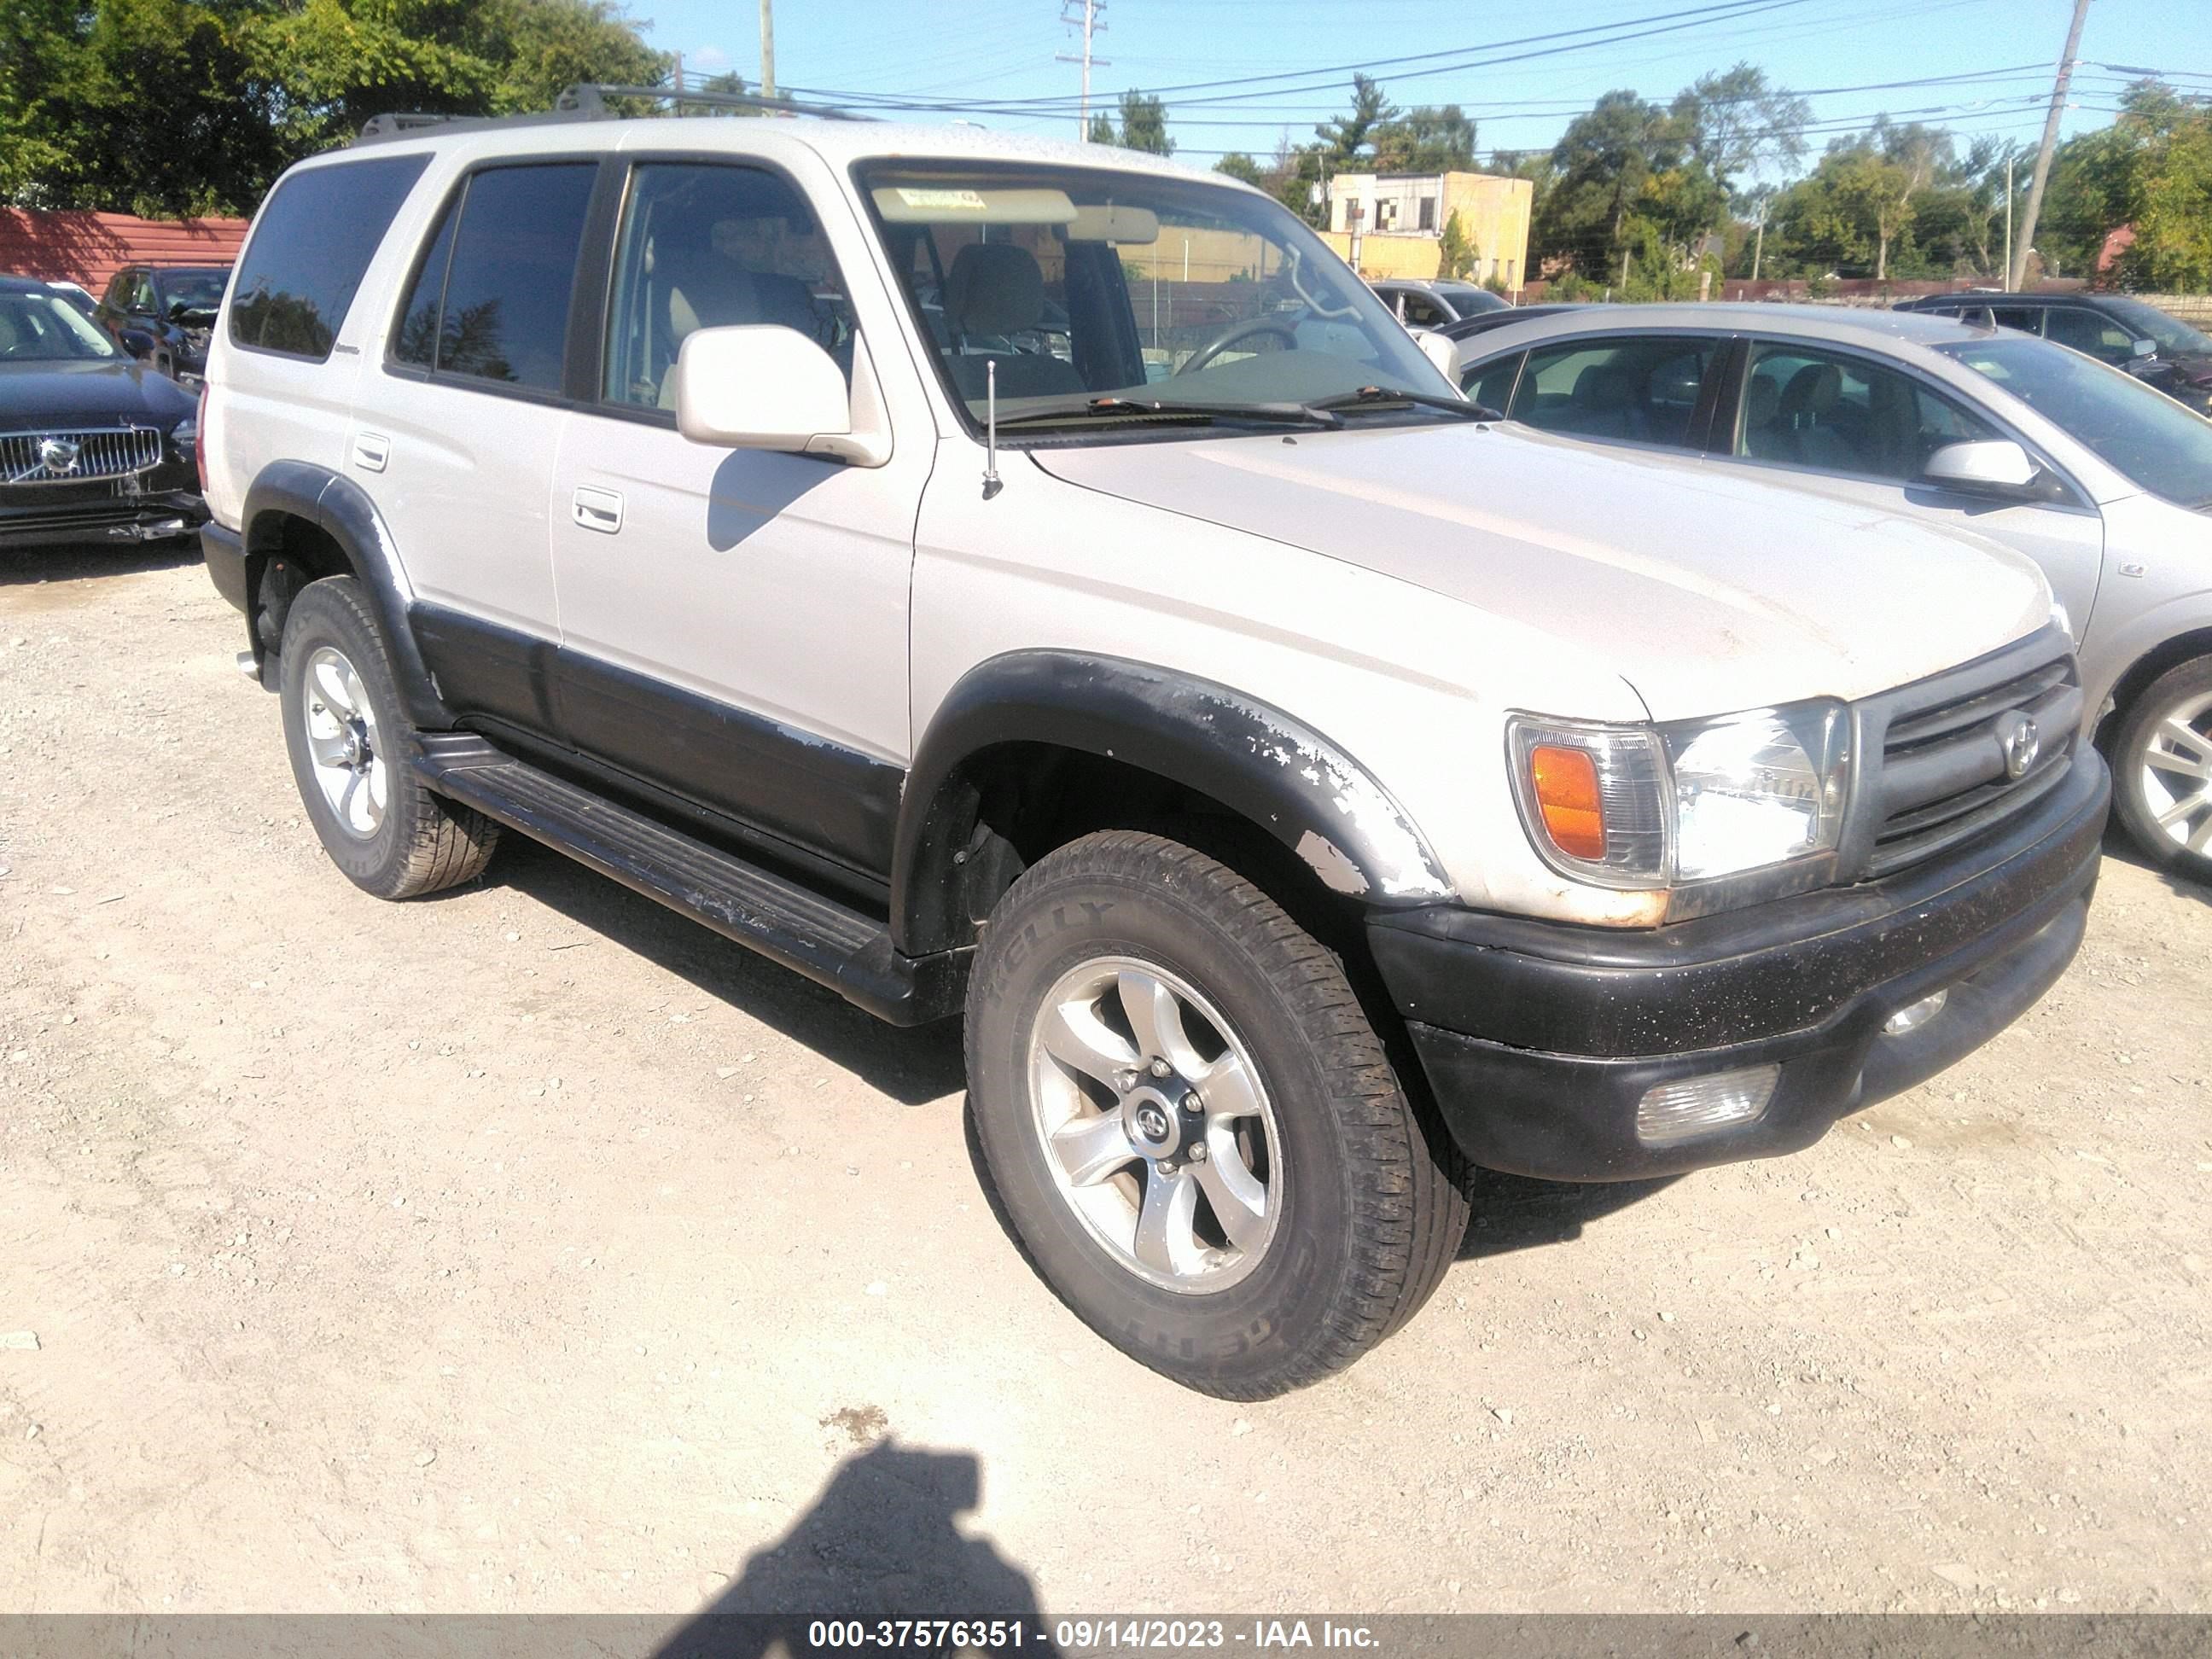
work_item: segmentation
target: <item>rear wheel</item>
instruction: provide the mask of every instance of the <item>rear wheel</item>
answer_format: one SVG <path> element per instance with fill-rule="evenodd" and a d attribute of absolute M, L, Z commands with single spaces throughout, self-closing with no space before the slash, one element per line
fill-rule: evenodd
<path fill-rule="evenodd" d="M 1190 1387 L 1240 1400 L 1278 1395 L 1348 1365 L 1420 1307 L 1452 1261 L 1468 1214 L 1455 1154 L 1427 1135 L 1338 960 L 1255 885 L 1215 860 L 1160 836 L 1118 832 L 1088 836 L 1041 860 L 994 909 L 976 961 L 968 1011 L 969 1072 L 979 1140 L 1009 1218 L 1042 1275 L 1081 1318 L 1139 1361 Z"/>
<path fill-rule="evenodd" d="M 2113 749 L 2116 811 L 2136 847 L 2157 864 L 2199 878 L 2212 878 L 2212 658 L 2198 658 L 2171 669 L 2139 694 L 2124 721 Z"/>
<path fill-rule="evenodd" d="M 287 614 L 280 658 L 282 709 L 288 750 L 304 805 L 329 857 L 356 884 L 380 897 L 399 899 L 426 895 L 481 874 L 497 843 L 498 823 L 424 789 L 407 763 L 414 735 L 401 712 L 388 656 L 359 585 L 349 577 L 314 581 L 297 594 Z"/>

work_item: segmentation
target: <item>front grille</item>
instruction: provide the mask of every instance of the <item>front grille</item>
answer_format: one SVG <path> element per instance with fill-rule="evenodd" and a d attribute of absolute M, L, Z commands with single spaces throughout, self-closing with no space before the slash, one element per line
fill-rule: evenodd
<path fill-rule="evenodd" d="M 1877 700 L 1867 710 L 1881 756 L 1876 796 L 1878 815 L 1861 872 L 1868 878 L 1884 876 L 1916 865 L 2005 822 L 2059 785 L 2071 765 L 2083 706 L 2075 660 L 2056 641 L 2041 651 L 2011 650 Z M 2033 722 L 2037 738 L 2034 758 L 2015 775 L 2010 769 L 2004 734 L 2021 715 Z"/>
<path fill-rule="evenodd" d="M 91 428 L 0 433 L 0 484 L 64 483 L 127 477 L 152 469 L 161 461 L 163 434 L 153 428 Z"/>

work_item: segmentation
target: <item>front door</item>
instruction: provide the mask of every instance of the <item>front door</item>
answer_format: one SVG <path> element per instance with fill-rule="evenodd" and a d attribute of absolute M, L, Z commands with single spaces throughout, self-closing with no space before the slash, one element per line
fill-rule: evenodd
<path fill-rule="evenodd" d="M 1735 422 L 1733 452 L 1739 459 L 1823 478 L 1822 488 L 1987 536 L 2037 561 L 2069 616 L 2077 639 L 2089 620 L 2103 561 L 2103 519 L 2092 503 L 2008 501 L 1951 489 L 1924 478 L 1925 464 L 1936 450 L 1950 443 L 2008 438 L 1980 416 L 1914 376 L 1853 354 L 1794 341 L 1753 341 Z M 1726 453 L 1726 427 L 1715 434 L 1714 450 Z"/>
<path fill-rule="evenodd" d="M 565 416 L 556 471 L 553 568 L 561 617 L 560 698 L 568 738 L 587 755 L 769 836 L 875 878 L 887 875 L 898 792 L 909 755 L 907 654 L 913 528 L 934 435 L 895 417 L 891 459 L 873 468 L 812 455 L 701 447 L 675 429 L 673 367 L 684 337 L 698 327 L 767 324 L 793 328 L 817 342 L 872 396 L 882 386 L 864 347 L 829 232 L 792 180 L 767 167 L 716 161 L 641 160 L 634 167 L 616 240 L 598 401 Z M 855 248 L 843 268 L 868 270 Z"/>

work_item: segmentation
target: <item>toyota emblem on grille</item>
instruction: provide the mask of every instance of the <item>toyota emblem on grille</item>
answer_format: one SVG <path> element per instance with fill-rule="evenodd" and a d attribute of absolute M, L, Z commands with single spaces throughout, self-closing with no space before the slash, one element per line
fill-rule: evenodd
<path fill-rule="evenodd" d="M 47 436 L 40 441 L 37 451 L 40 464 L 49 473 L 58 476 L 66 476 L 76 471 L 81 453 L 81 445 L 76 441 L 61 436 Z"/>
<path fill-rule="evenodd" d="M 2023 776 L 2033 764 L 2039 752 L 2039 732 L 2033 718 L 2018 710 L 2010 710 L 1999 716 L 1992 727 L 2002 752 L 2007 776 L 2015 780 Z"/>

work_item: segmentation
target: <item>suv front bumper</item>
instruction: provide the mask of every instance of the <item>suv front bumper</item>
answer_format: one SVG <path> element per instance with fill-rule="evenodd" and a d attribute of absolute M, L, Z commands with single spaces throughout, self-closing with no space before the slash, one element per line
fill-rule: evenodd
<path fill-rule="evenodd" d="M 1644 1178 L 1802 1149 L 1842 1117 L 1925 1080 L 1979 1046 L 2030 1006 L 2061 974 L 2079 947 L 2097 875 L 2111 781 L 2099 755 L 2083 744 L 2064 782 L 1999 830 L 1937 859 L 1879 881 L 1821 891 L 1644 932 L 1594 929 L 1443 907 L 1372 915 L 1367 931 L 1375 961 L 1407 1026 L 1446 1123 L 1472 1162 L 1505 1172 L 1574 1182 Z M 1638 1134 L 1638 1103 L 1659 1084 L 1774 1063 L 1779 1079 L 1759 1115 L 1689 1140 L 1649 1146 Z M 1941 989 L 1948 993 L 1942 1011 L 1908 1033 L 1886 1033 L 1888 1019 Z"/>

